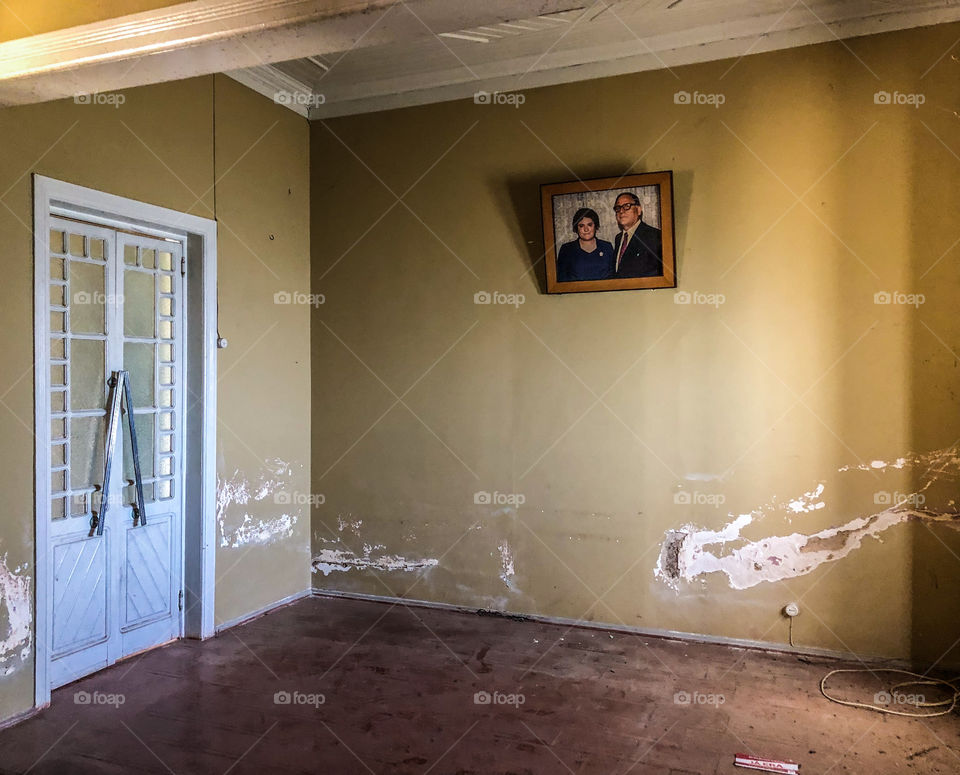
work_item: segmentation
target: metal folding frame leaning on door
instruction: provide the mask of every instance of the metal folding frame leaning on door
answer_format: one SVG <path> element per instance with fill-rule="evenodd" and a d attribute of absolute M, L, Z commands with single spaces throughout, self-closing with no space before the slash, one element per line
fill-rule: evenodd
<path fill-rule="evenodd" d="M 39 707 L 49 703 L 53 605 L 53 564 L 48 550 L 51 516 L 51 362 L 51 297 L 50 224 L 56 219 L 69 219 L 106 228 L 175 239 L 184 246 L 185 265 L 190 267 L 183 299 L 184 316 L 191 333 L 184 346 L 188 381 L 180 390 L 192 394 L 183 423 L 184 514 L 186 519 L 183 585 L 185 591 L 183 629 L 185 636 L 205 638 L 214 635 L 215 496 L 216 404 L 216 225 L 214 221 L 40 176 L 34 174 L 35 386 L 36 449 L 35 560 L 36 605 L 34 620 L 36 655 L 35 703 Z"/>

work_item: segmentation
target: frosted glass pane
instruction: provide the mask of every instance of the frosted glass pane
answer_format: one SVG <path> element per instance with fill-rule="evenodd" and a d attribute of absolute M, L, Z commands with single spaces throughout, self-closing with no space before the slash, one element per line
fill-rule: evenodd
<path fill-rule="evenodd" d="M 65 331 L 65 312 L 51 312 L 50 317 L 50 328 L 51 332 L 56 332 L 61 333 Z"/>
<path fill-rule="evenodd" d="M 160 415 L 160 430 L 173 430 L 173 412 L 162 412 Z"/>
<path fill-rule="evenodd" d="M 135 408 L 142 408 L 154 406 L 154 345 L 147 343 L 134 343 L 126 342 L 124 346 L 124 369 L 130 373 L 130 383 L 133 403 Z"/>
<path fill-rule="evenodd" d="M 64 240 L 65 236 L 63 231 L 55 230 L 50 230 L 50 248 L 51 252 L 63 254 L 65 253 Z"/>
<path fill-rule="evenodd" d="M 173 446 L 173 434 L 161 434 L 160 441 L 158 446 L 159 452 L 172 452 Z"/>
<path fill-rule="evenodd" d="M 159 311 L 161 315 L 169 316 L 173 316 L 173 301 L 172 297 L 161 297 L 159 304 Z"/>
<path fill-rule="evenodd" d="M 173 457 L 162 457 L 159 462 L 159 466 L 158 475 L 163 476 L 168 476 L 172 474 L 173 462 Z"/>
<path fill-rule="evenodd" d="M 174 493 L 172 480 L 165 480 L 157 483 L 157 500 L 163 500 L 172 498 Z"/>
<path fill-rule="evenodd" d="M 66 367 L 62 365 L 52 365 L 51 368 L 50 382 L 51 386 L 65 386 Z"/>
<path fill-rule="evenodd" d="M 155 333 L 155 310 L 154 275 L 146 273 L 128 270 L 124 272 L 124 332 L 126 336 L 147 337 L 153 337 Z"/>
<path fill-rule="evenodd" d="M 52 306 L 66 307 L 65 300 L 66 300 L 65 293 L 65 286 L 53 284 L 50 287 L 50 302 Z"/>
<path fill-rule="evenodd" d="M 71 262 L 71 286 L 70 309 L 71 329 L 72 333 L 101 334 L 105 332 L 104 323 L 104 280 L 105 270 L 103 266 L 75 262 Z"/>
<path fill-rule="evenodd" d="M 51 518 L 55 520 L 64 518 L 66 513 L 65 508 L 65 498 L 56 498 L 51 503 Z"/>
<path fill-rule="evenodd" d="M 73 495 L 70 499 L 70 516 L 83 516 L 89 513 L 87 509 L 89 493 L 79 493 Z"/>
<path fill-rule="evenodd" d="M 172 321 L 165 320 L 161 320 L 159 324 L 159 335 L 161 339 L 173 339 L 173 326 Z"/>
<path fill-rule="evenodd" d="M 156 251 L 153 249 L 141 248 L 140 254 L 141 264 L 144 268 L 152 269 L 156 269 Z"/>
<path fill-rule="evenodd" d="M 51 394 L 51 413 L 63 413 L 66 409 L 66 395 L 65 391 L 53 391 Z"/>
<path fill-rule="evenodd" d="M 66 461 L 65 454 L 66 446 L 63 444 L 56 444 L 51 447 L 51 466 L 65 465 Z"/>
<path fill-rule="evenodd" d="M 159 269 L 166 271 L 172 271 L 172 253 L 168 251 L 159 251 Z"/>
<path fill-rule="evenodd" d="M 169 389 L 160 390 L 159 402 L 159 406 L 165 408 L 173 407 L 173 391 Z"/>
<path fill-rule="evenodd" d="M 132 505 L 136 503 L 136 491 L 134 485 L 129 485 L 124 488 L 124 504 Z M 150 503 L 154 501 L 154 486 L 150 483 L 143 483 L 143 495 L 145 504 Z"/>
<path fill-rule="evenodd" d="M 67 487 L 66 470 L 62 470 L 60 471 L 53 471 L 51 474 L 51 489 L 54 493 L 66 491 Z"/>
<path fill-rule="evenodd" d="M 134 245 L 124 245 L 124 261 L 126 265 L 133 266 L 137 265 L 137 247 Z"/>
<path fill-rule="evenodd" d="M 66 421 L 61 418 L 59 419 L 53 419 L 51 422 L 51 440 L 55 441 L 64 439 L 65 437 Z"/>
<path fill-rule="evenodd" d="M 105 248 L 103 239 L 91 239 L 89 243 L 90 251 L 90 257 L 96 259 L 103 260 L 105 257 Z"/>
<path fill-rule="evenodd" d="M 59 279 L 61 280 L 65 279 L 64 268 L 65 264 L 65 260 L 61 258 L 52 258 L 50 264 L 50 275 L 53 280 Z"/>
<path fill-rule="evenodd" d="M 173 288 L 172 277 L 169 275 L 165 275 L 161 274 L 159 277 L 159 281 L 160 289 L 161 293 L 173 293 Z"/>
<path fill-rule="evenodd" d="M 65 340 L 62 338 L 52 338 L 50 346 L 50 357 L 54 359 L 65 359 Z"/>
<path fill-rule="evenodd" d="M 170 366 L 161 366 L 159 372 L 160 370 L 159 378 L 160 384 L 165 386 L 173 384 L 173 368 Z"/>
<path fill-rule="evenodd" d="M 103 449 L 105 434 L 106 419 L 103 415 L 95 417 L 74 417 L 71 421 L 71 477 L 74 489 L 85 489 L 92 488 L 94 484 L 100 486 L 103 473 Z"/>
<path fill-rule="evenodd" d="M 146 479 L 154 476 L 154 413 L 135 415 L 135 423 L 142 478 Z M 124 479 L 134 480 L 133 459 L 130 449 L 129 433 L 125 426 L 124 435 Z"/>
<path fill-rule="evenodd" d="M 160 344 L 158 356 L 161 362 L 169 362 L 173 360 L 173 349 L 171 344 Z"/>
<path fill-rule="evenodd" d="M 103 341 L 96 340 L 71 339 L 70 376 L 70 403 L 72 411 L 106 408 L 105 358 Z"/>
<path fill-rule="evenodd" d="M 83 235 L 70 233 L 69 236 L 69 251 L 71 255 L 81 257 L 85 256 L 85 239 Z"/>

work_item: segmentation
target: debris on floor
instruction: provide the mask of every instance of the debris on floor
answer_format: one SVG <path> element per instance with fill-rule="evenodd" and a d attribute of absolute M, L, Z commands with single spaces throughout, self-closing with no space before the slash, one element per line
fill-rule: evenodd
<path fill-rule="evenodd" d="M 747 769 L 778 773 L 794 773 L 799 772 L 800 766 L 798 763 L 782 760 L 766 759 L 751 755 L 743 754 L 736 754 L 734 764 L 739 767 Z"/>

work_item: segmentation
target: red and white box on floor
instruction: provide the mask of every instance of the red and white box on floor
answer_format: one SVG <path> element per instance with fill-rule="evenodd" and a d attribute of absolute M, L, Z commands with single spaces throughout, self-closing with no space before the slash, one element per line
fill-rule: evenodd
<path fill-rule="evenodd" d="M 801 764 L 784 760 L 773 760 L 745 754 L 736 754 L 734 764 L 738 767 L 766 772 L 781 773 L 798 773 Z"/>

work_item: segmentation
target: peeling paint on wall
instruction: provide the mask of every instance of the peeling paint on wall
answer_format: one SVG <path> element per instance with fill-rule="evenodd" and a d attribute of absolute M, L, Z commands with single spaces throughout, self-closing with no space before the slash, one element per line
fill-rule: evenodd
<path fill-rule="evenodd" d="M 516 587 L 513 578 L 516 574 L 513 554 L 508 542 L 504 541 L 497 546 L 500 554 L 501 565 L 500 578 L 503 582 L 510 590 L 515 592 L 519 591 Z"/>
<path fill-rule="evenodd" d="M 826 562 L 836 562 L 859 548 L 867 537 L 879 538 L 880 534 L 898 524 L 912 520 L 943 523 L 960 530 L 960 517 L 954 500 L 950 499 L 945 510 L 928 508 L 923 494 L 941 479 L 956 480 L 960 471 L 960 457 L 955 447 L 924 454 L 901 457 L 891 463 L 880 461 L 840 468 L 839 472 L 913 468 L 923 477 L 923 484 L 916 492 L 900 496 L 887 508 L 811 534 L 795 533 L 748 541 L 741 535 L 744 528 L 757 522 L 773 509 L 769 505 L 735 517 L 732 521 L 718 530 L 706 530 L 690 523 L 667 532 L 654 573 L 656 577 L 678 591 L 681 582 L 691 582 L 716 571 L 725 574 L 730 587 L 739 590 L 746 589 L 766 581 L 777 581 L 807 574 Z M 826 504 L 821 498 L 826 488 L 822 481 L 815 489 L 787 502 L 784 506 L 789 513 L 800 514 L 823 509 Z"/>
<path fill-rule="evenodd" d="M 31 652 L 32 636 L 31 622 L 32 612 L 31 577 L 23 573 L 23 566 L 10 570 L 7 564 L 7 555 L 0 562 L 0 634 L 4 635 L 0 643 L 0 677 L 10 675 L 29 658 Z M 4 633 L 3 624 L 6 618 L 6 627 Z"/>
<path fill-rule="evenodd" d="M 291 512 L 293 499 L 290 490 L 293 472 L 292 465 L 279 459 L 267 460 L 263 469 L 255 482 L 249 480 L 239 469 L 228 479 L 217 477 L 216 512 L 220 535 L 220 546 L 234 548 L 255 544 L 265 545 L 291 537 L 299 515 Z"/>
<path fill-rule="evenodd" d="M 326 576 L 335 571 L 347 572 L 351 570 L 414 571 L 427 569 L 438 565 L 439 561 L 433 558 L 411 559 L 395 555 L 381 554 L 374 557 L 374 552 L 384 549 L 383 545 L 372 546 L 368 544 L 363 546 L 363 555 L 346 549 L 322 549 L 312 560 L 313 572 L 321 572 Z"/>

